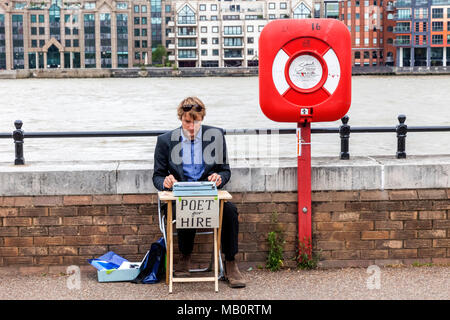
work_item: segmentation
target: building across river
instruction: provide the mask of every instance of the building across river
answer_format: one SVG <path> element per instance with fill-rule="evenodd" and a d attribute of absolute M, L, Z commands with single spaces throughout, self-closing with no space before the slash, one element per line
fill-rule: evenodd
<path fill-rule="evenodd" d="M 376 0 L 351 0 L 347 1 L 329 0 L 174 0 L 46 0 L 36 1 L 13 0 L 0 2 L 0 69 L 95 68 L 130 68 L 154 64 L 178 67 L 258 67 L 258 46 L 259 34 L 268 22 L 279 19 L 336 18 L 346 24 L 352 35 L 352 65 L 361 67 L 386 66 L 410 67 L 417 66 L 450 66 L 450 0 L 404 0 L 398 1 Z"/>

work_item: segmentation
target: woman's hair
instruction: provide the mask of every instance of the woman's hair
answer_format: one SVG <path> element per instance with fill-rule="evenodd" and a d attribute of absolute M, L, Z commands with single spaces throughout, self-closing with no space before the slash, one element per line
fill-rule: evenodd
<path fill-rule="evenodd" d="M 197 120 L 200 116 L 202 121 L 206 114 L 206 111 L 205 106 L 203 103 L 199 98 L 195 97 L 188 97 L 184 99 L 183 99 L 178 106 L 177 111 L 178 117 L 181 121 L 183 114 L 187 113 L 191 115 L 192 118 Z M 202 109 L 201 111 L 195 111 L 193 107 L 190 111 L 185 111 L 183 110 L 183 106 L 190 106 L 195 106 L 197 105 L 203 108 Z"/>

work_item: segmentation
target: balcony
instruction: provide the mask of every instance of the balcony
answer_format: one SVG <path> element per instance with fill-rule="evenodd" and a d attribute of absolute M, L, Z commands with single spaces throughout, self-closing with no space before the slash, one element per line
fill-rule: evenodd
<path fill-rule="evenodd" d="M 410 39 L 395 39 L 394 41 L 394 45 L 399 46 L 407 46 L 411 45 L 411 43 Z"/>
<path fill-rule="evenodd" d="M 175 38 L 175 33 L 168 33 L 167 37 L 170 38 Z"/>
<path fill-rule="evenodd" d="M 394 5 L 390 4 L 389 3 L 386 7 L 386 11 L 391 12 L 395 10 L 395 9 Z"/>
<path fill-rule="evenodd" d="M 169 55 L 168 57 L 169 61 L 175 61 L 175 56 L 173 55 Z"/>
<path fill-rule="evenodd" d="M 182 56 L 178 55 L 177 58 L 177 60 L 190 61 L 197 60 L 197 56 Z"/>
<path fill-rule="evenodd" d="M 196 32 L 190 32 L 188 33 L 177 33 L 177 37 L 188 38 L 196 38 L 197 36 Z"/>
<path fill-rule="evenodd" d="M 244 37 L 244 35 L 241 31 L 241 33 L 226 33 L 224 32 L 222 33 L 223 37 Z"/>
<path fill-rule="evenodd" d="M 174 21 L 168 21 L 167 25 L 168 27 L 172 27 L 176 25 L 175 24 Z"/>
<path fill-rule="evenodd" d="M 168 49 L 171 50 L 171 49 L 175 49 L 175 44 L 171 43 L 172 44 L 168 44 Z"/>
<path fill-rule="evenodd" d="M 196 19 L 178 19 L 177 21 L 177 25 L 180 26 L 197 26 L 197 24 L 198 24 Z"/>
<path fill-rule="evenodd" d="M 393 28 L 393 32 L 396 33 L 410 33 L 411 31 L 411 30 L 409 26 L 396 26 Z"/>
<path fill-rule="evenodd" d="M 411 20 L 411 14 L 404 14 L 400 15 L 398 14 L 394 14 L 393 19 L 396 20 Z"/>
<path fill-rule="evenodd" d="M 411 7 L 411 1 L 399 0 L 401 1 L 395 1 L 394 6 L 397 8 L 405 8 L 405 7 L 407 8 Z"/>
<path fill-rule="evenodd" d="M 238 45 L 234 44 L 235 45 L 223 43 L 222 46 L 225 49 L 242 49 L 244 48 L 244 44 L 242 43 Z"/>
<path fill-rule="evenodd" d="M 224 52 L 223 58 L 226 59 L 242 60 L 243 58 L 242 50 L 238 49 L 225 49 Z"/>

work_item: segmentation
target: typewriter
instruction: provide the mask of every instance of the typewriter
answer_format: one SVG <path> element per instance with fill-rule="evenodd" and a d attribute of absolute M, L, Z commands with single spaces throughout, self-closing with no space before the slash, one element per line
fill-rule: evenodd
<path fill-rule="evenodd" d="M 195 182 L 178 182 L 174 183 L 173 188 L 173 195 L 177 197 L 178 196 L 217 196 L 218 192 L 215 181 L 199 181 Z"/>

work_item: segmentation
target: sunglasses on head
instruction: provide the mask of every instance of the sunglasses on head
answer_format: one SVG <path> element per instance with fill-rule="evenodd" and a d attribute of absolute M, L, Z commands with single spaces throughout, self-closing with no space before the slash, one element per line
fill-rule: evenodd
<path fill-rule="evenodd" d="M 186 112 L 191 111 L 189 110 L 194 109 L 194 111 L 199 112 L 203 110 L 202 106 L 198 105 L 186 105 L 182 106 L 183 111 Z"/>

